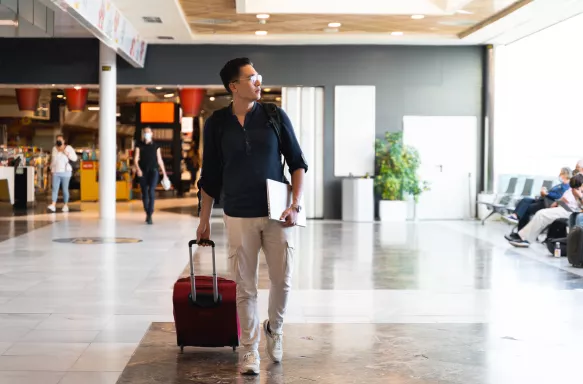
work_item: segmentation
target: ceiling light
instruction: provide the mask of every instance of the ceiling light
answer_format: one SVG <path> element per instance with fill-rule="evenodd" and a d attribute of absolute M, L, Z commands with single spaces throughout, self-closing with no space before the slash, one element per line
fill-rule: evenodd
<path fill-rule="evenodd" d="M 121 113 L 116 113 L 116 117 L 120 117 L 121 115 Z"/>
<path fill-rule="evenodd" d="M 59 98 L 63 98 L 65 97 L 61 94 L 60 94 L 55 97 Z"/>
<path fill-rule="evenodd" d="M 163 88 L 160 86 L 154 88 L 157 90 L 161 90 Z"/>
<path fill-rule="evenodd" d="M 401 36 L 405 34 L 402 32 L 392 32 L 391 35 L 394 36 Z"/>
<path fill-rule="evenodd" d="M 463 10 L 457 10 L 456 13 L 461 14 L 469 15 L 474 13 L 469 11 Z"/>
<path fill-rule="evenodd" d="M 411 18 L 415 20 L 417 20 L 424 19 L 425 17 L 425 15 L 412 15 Z"/>
<path fill-rule="evenodd" d="M 341 27 L 342 24 L 338 22 L 332 22 L 328 24 L 328 27 L 331 28 L 337 28 Z"/>
<path fill-rule="evenodd" d="M 12 26 L 17 27 L 18 25 L 18 20 L 14 20 L 10 19 L 6 20 L 0 20 L 0 26 Z"/>
<path fill-rule="evenodd" d="M 215 97 L 212 96 L 208 99 L 211 101 L 215 101 Z"/>
<path fill-rule="evenodd" d="M 52 84 L 52 87 L 55 87 L 56 85 L 57 84 Z"/>
<path fill-rule="evenodd" d="M 164 97 L 167 98 L 171 98 L 175 96 L 175 94 L 173 93 L 168 93 L 170 94 L 165 94 Z"/>
<path fill-rule="evenodd" d="M 160 17 L 146 16 L 141 18 L 144 20 L 143 21 L 147 23 L 162 23 L 162 21 Z"/>
<path fill-rule="evenodd" d="M 281 97 L 276 97 L 275 100 L 277 101 L 281 101 Z"/>
<path fill-rule="evenodd" d="M 100 109 L 100 107 L 96 106 L 95 106 L 88 107 L 88 110 L 91 111 L 99 111 Z"/>
<path fill-rule="evenodd" d="M 264 19 L 269 19 L 270 17 L 270 15 L 268 14 L 257 14 L 256 18 L 257 17 L 259 19 L 266 20 Z"/>
<path fill-rule="evenodd" d="M 266 31 L 257 31 L 256 30 L 255 35 L 260 36 L 264 36 L 268 34 L 268 32 Z"/>
<path fill-rule="evenodd" d="M 79 86 L 74 86 L 75 91 L 76 90 L 80 90 L 82 88 Z"/>
<path fill-rule="evenodd" d="M 269 92 L 272 90 L 270 88 L 266 88 L 265 87 L 264 92 Z"/>

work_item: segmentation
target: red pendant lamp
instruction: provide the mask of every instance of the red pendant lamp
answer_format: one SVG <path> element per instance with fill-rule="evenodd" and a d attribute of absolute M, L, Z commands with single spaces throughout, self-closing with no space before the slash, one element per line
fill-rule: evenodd
<path fill-rule="evenodd" d="M 40 93 L 40 89 L 36 88 L 20 88 L 16 89 L 16 93 L 17 103 L 20 111 L 36 111 L 38 104 Z"/>
<path fill-rule="evenodd" d="M 199 115 L 203 99 L 205 95 L 205 90 L 200 88 L 184 88 L 179 90 L 180 96 L 180 100 L 184 118 L 185 117 L 194 117 Z"/>
<path fill-rule="evenodd" d="M 82 112 L 85 108 L 87 100 L 88 94 L 88 89 L 76 87 L 77 88 L 69 88 L 65 89 L 65 93 L 67 106 L 70 112 Z"/>

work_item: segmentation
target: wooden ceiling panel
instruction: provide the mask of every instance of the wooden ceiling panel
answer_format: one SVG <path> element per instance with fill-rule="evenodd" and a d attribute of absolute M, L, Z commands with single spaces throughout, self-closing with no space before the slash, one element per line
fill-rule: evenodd
<path fill-rule="evenodd" d="M 343 24 L 337 33 L 353 34 L 368 33 L 380 34 L 399 31 L 409 35 L 429 35 L 446 36 L 459 35 L 473 27 L 493 18 L 498 13 L 509 7 L 516 9 L 534 0 L 473 0 L 463 9 L 470 14 L 455 14 L 443 16 L 428 16 L 420 20 L 412 20 L 410 15 L 366 15 L 278 14 L 272 15 L 265 25 L 260 24 L 255 15 L 249 14 L 237 14 L 234 0 L 179 0 L 194 34 L 252 34 L 258 30 L 264 30 L 272 34 L 322 34 L 329 33 L 328 22 L 339 22 Z M 441 0 L 434 0 L 439 5 Z"/>

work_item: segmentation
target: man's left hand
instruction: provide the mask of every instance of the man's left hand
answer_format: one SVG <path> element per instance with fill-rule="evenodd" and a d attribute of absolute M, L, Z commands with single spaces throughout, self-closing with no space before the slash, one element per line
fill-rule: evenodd
<path fill-rule="evenodd" d="M 283 224 L 284 227 L 292 227 L 296 225 L 298 216 L 298 213 L 296 209 L 292 207 L 291 207 L 287 209 L 286 209 L 281 216 L 281 220 L 285 221 Z"/>

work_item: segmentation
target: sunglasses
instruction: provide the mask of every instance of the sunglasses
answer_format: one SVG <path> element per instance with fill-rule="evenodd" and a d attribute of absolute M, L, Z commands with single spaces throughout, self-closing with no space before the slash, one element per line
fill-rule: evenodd
<path fill-rule="evenodd" d="M 240 82 L 241 80 L 245 81 L 249 81 L 253 83 L 258 83 L 256 82 L 262 83 L 262 75 L 258 74 L 254 74 L 246 78 L 236 80 L 233 82 Z"/>

